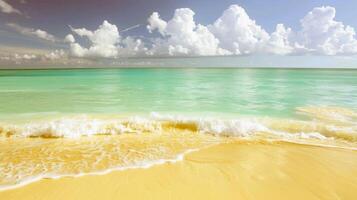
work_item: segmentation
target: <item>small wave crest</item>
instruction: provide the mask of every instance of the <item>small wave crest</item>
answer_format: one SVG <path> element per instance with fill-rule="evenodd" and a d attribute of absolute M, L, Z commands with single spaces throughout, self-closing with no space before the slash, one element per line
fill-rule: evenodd
<path fill-rule="evenodd" d="M 332 114 L 320 108 L 321 112 L 316 112 L 316 108 L 311 109 L 307 108 L 298 108 L 298 112 L 304 112 L 305 115 L 312 115 L 310 120 L 283 119 L 267 118 L 244 118 L 244 117 L 229 119 L 202 117 L 190 117 L 179 115 L 165 115 L 157 113 L 152 113 L 147 117 L 142 117 L 136 116 L 124 118 L 117 117 L 103 118 L 87 115 L 64 117 L 58 119 L 43 121 L 38 121 L 29 123 L 13 125 L 9 124 L 0 124 L 0 135 L 7 137 L 32 137 L 55 138 L 78 138 L 83 136 L 106 135 L 117 135 L 127 133 L 139 134 L 144 133 L 159 133 L 168 132 L 176 130 L 182 130 L 194 133 L 209 134 L 217 136 L 244 138 L 256 138 L 279 139 L 283 140 L 287 139 L 291 140 L 296 139 L 312 139 L 317 140 L 336 139 L 351 142 L 357 142 L 357 126 L 354 121 L 349 120 L 353 113 L 344 111 L 349 117 L 341 117 L 342 113 Z M 324 120 L 328 116 L 339 116 L 337 118 Z M 340 119 L 344 119 L 342 123 Z"/>

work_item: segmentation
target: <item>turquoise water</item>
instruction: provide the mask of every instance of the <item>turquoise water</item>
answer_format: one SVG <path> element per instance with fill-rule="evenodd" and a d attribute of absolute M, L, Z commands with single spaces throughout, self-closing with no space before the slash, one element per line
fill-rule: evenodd
<path fill-rule="evenodd" d="M 120 114 L 160 112 L 167 113 L 195 113 L 270 116 L 289 116 L 294 114 L 297 107 L 306 106 L 334 106 L 352 108 L 357 108 L 357 70 L 296 69 L 180 69 L 157 68 L 137 69 L 87 69 L 65 70 L 0 70 L 0 115 L 3 120 L 19 115 L 38 113 L 99 113 L 103 114 L 110 113 Z"/>

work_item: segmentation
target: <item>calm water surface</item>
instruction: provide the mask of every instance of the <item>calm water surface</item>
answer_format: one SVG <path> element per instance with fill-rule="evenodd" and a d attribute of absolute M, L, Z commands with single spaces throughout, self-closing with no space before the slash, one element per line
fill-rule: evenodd
<path fill-rule="evenodd" d="M 357 70 L 296 69 L 181 69 L 152 68 L 148 69 L 87 69 L 65 70 L 0 70 L 0 117 L 4 119 L 19 115 L 38 113 L 112 113 L 118 114 L 159 112 L 170 113 L 214 113 L 240 115 L 275 116 L 287 116 L 292 115 L 297 107 L 304 106 L 335 106 L 351 108 L 357 108 Z"/>

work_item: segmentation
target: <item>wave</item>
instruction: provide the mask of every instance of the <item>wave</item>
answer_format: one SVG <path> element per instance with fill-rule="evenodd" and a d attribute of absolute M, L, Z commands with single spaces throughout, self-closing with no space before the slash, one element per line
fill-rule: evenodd
<path fill-rule="evenodd" d="M 180 130 L 189 131 L 193 133 L 208 134 L 225 137 L 248 138 L 252 138 L 257 137 L 271 139 L 314 139 L 323 140 L 332 139 L 343 140 L 349 142 L 357 142 L 357 124 L 355 120 L 357 114 L 349 110 L 333 108 L 325 108 L 305 107 L 303 108 L 297 108 L 298 112 L 309 116 L 310 120 L 303 120 L 280 118 L 232 118 L 225 119 L 221 118 L 197 117 L 190 117 L 179 115 L 164 115 L 157 113 L 152 113 L 147 117 L 134 116 L 125 118 L 115 117 L 105 118 L 96 116 L 86 115 L 73 116 L 56 119 L 20 124 L 0 124 L 0 135 L 4 137 L 31 137 L 54 138 L 78 138 L 83 136 L 106 135 L 117 135 L 127 133 L 132 133 L 136 134 L 145 133 L 159 133 Z"/>
<path fill-rule="evenodd" d="M 352 122 L 346 125 L 346 121 L 342 124 L 334 124 L 329 121 L 327 122 L 313 120 L 309 121 L 286 119 L 260 118 L 214 119 L 216 118 L 199 118 L 169 115 L 161 115 L 157 113 L 153 113 L 148 117 L 135 117 L 112 119 L 103 119 L 83 115 L 79 116 L 66 117 L 54 120 L 34 122 L 18 125 L 0 124 L 0 135 L 7 137 L 32 137 L 55 138 L 78 138 L 83 136 L 106 135 L 117 135 L 127 133 L 134 133 L 136 134 L 148 132 L 154 133 L 169 132 L 175 130 L 184 130 L 196 133 L 210 134 L 217 136 L 248 138 L 259 136 L 273 137 L 283 139 L 291 139 L 295 138 L 308 139 L 310 138 L 322 140 L 331 139 L 338 139 L 353 142 L 357 142 L 357 126 Z"/>

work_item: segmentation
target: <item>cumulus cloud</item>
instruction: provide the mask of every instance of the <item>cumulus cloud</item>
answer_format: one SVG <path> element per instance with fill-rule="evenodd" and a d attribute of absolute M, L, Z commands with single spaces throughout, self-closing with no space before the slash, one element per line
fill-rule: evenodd
<path fill-rule="evenodd" d="M 160 34 L 164 35 L 165 34 L 164 30 L 165 31 L 167 24 L 167 22 L 161 19 L 159 14 L 156 12 L 155 12 L 149 17 L 148 21 L 149 25 L 147 25 L 147 28 L 151 34 L 156 28 L 158 30 Z"/>
<path fill-rule="evenodd" d="M 119 56 L 133 56 L 140 55 L 145 56 L 143 55 L 148 55 L 148 49 L 145 45 L 143 41 L 140 39 L 134 38 L 129 36 L 121 40 L 121 44 L 118 48 L 118 52 Z"/>
<path fill-rule="evenodd" d="M 75 39 L 73 35 L 72 34 L 68 34 L 65 38 L 64 41 L 67 43 L 74 43 L 75 41 Z"/>
<path fill-rule="evenodd" d="M 292 32 L 291 28 L 287 28 L 282 24 L 278 24 L 275 31 L 270 35 L 269 40 L 265 41 L 264 43 L 264 47 L 263 51 L 274 54 L 281 55 L 290 54 L 294 52 L 296 47 L 297 49 L 298 47 L 299 46 L 295 43 L 295 48 L 291 40 L 295 37 L 294 33 Z"/>
<path fill-rule="evenodd" d="M 35 29 L 24 27 L 14 23 L 8 23 L 7 26 L 11 28 L 17 32 L 23 35 L 28 36 L 34 37 L 49 41 L 54 42 L 58 40 L 52 35 L 48 33 L 47 32 L 40 29 Z"/>
<path fill-rule="evenodd" d="M 198 23 L 194 20 L 195 12 L 188 8 L 176 9 L 171 19 L 165 20 L 160 17 L 159 13 L 155 12 L 149 15 L 147 29 L 150 33 L 156 32 L 158 36 L 151 38 L 150 43 L 145 43 L 139 38 L 130 36 L 122 37 L 116 25 L 105 21 L 95 30 L 89 30 L 85 28 L 71 28 L 72 33 L 68 34 L 63 41 L 69 45 L 71 57 L 88 58 L 112 58 L 138 56 L 200 56 L 233 55 L 272 54 L 282 55 L 303 54 L 336 55 L 357 53 L 357 42 L 353 28 L 335 20 L 336 10 L 332 7 L 319 7 L 315 8 L 300 20 L 301 28 L 295 31 L 283 24 L 278 24 L 273 32 L 269 33 L 253 19 L 249 16 L 245 9 L 237 5 L 230 5 L 212 24 L 204 25 Z M 35 35 L 40 38 L 51 40 L 42 30 L 22 29 L 12 25 L 16 29 L 21 30 L 24 34 Z M 79 38 L 85 38 L 90 43 L 85 46 Z M 127 31 L 141 25 L 136 25 L 122 31 Z"/>
<path fill-rule="evenodd" d="M 299 54 L 318 54 L 325 55 L 348 54 L 353 54 L 357 53 L 357 42 L 355 36 L 355 31 L 353 28 L 335 20 L 336 10 L 332 7 L 316 7 L 301 20 L 301 30 L 295 31 L 283 24 L 278 24 L 275 31 L 270 34 L 266 31 L 251 18 L 244 9 L 238 5 L 232 5 L 224 11 L 220 17 L 211 24 L 206 26 L 199 24 L 197 25 L 193 18 L 195 13 L 189 8 L 176 9 L 173 18 L 167 21 L 161 19 L 159 13 L 155 12 L 148 18 L 148 24 L 147 28 L 150 33 L 156 30 L 160 33 L 162 37 L 154 39 L 153 47 L 149 53 L 154 54 L 183 55 L 223 55 L 232 54 L 236 55 L 255 54 L 276 54 L 280 55 Z"/>
<path fill-rule="evenodd" d="M 0 11 L 7 14 L 15 13 L 17 14 L 21 14 L 21 12 L 20 11 L 16 9 L 5 1 L 4 0 L 0 0 Z"/>
<path fill-rule="evenodd" d="M 107 21 L 104 21 L 102 25 L 99 26 L 97 30 L 93 31 L 88 30 L 84 28 L 71 28 L 74 33 L 81 37 L 85 37 L 89 39 L 90 43 L 91 43 L 89 48 L 82 47 L 80 44 L 75 42 L 73 35 L 67 35 L 66 40 L 70 42 L 70 48 L 72 55 L 79 57 L 96 57 L 113 58 L 117 57 L 118 53 L 117 47 L 120 37 L 118 29 L 115 25 L 111 24 Z"/>
<path fill-rule="evenodd" d="M 196 24 L 194 17 L 195 13 L 189 8 L 182 8 L 180 9 L 176 9 L 173 18 L 166 22 L 160 18 L 159 14 L 155 12 L 149 17 L 148 21 L 149 25 L 147 27 L 150 32 L 156 30 L 160 33 L 163 38 L 155 40 L 153 48 L 151 50 L 152 55 L 153 54 L 186 55 L 222 55 L 230 53 L 218 47 L 220 41 L 209 31 L 207 27 L 200 24 Z"/>
<path fill-rule="evenodd" d="M 264 43 L 269 39 L 269 35 L 261 26 L 257 25 L 255 21 L 251 19 L 243 8 L 237 5 L 231 5 L 228 9 L 223 12 L 222 16 L 217 19 L 212 25 L 209 25 L 209 29 L 219 40 L 221 47 L 235 54 L 249 54 L 260 51 Z"/>
<path fill-rule="evenodd" d="M 111 58 L 116 58 L 120 56 L 130 56 L 137 55 L 147 50 L 144 45 L 140 39 L 135 39 L 131 37 L 123 38 L 120 35 L 117 26 L 108 22 L 109 21 L 104 21 L 102 25 L 100 25 L 96 31 L 87 30 L 86 28 L 71 28 L 72 32 L 78 36 L 87 38 L 91 45 L 87 48 L 84 47 L 77 42 L 72 34 L 67 35 L 65 39 L 66 42 L 70 43 L 70 49 L 71 55 L 76 57 Z"/>
<path fill-rule="evenodd" d="M 302 45 L 311 50 L 317 53 L 329 55 L 344 54 L 357 53 L 357 42 L 355 36 L 355 32 L 353 28 L 349 26 L 345 26 L 342 22 L 335 21 L 336 12 L 335 8 L 327 6 L 328 7 L 319 7 L 315 8 L 310 12 L 301 20 L 301 24 L 302 28 L 298 36 L 298 40 Z"/>
<path fill-rule="evenodd" d="M 245 9 L 237 5 L 231 5 L 215 20 L 206 26 L 195 22 L 195 12 L 188 8 L 176 9 L 171 19 L 163 20 L 157 12 L 152 13 L 147 20 L 148 24 L 146 28 L 151 33 L 156 32 L 148 44 L 138 37 L 129 36 L 125 37 L 121 36 L 122 33 L 141 26 L 136 25 L 120 31 L 116 25 L 105 21 L 95 30 L 89 30 L 85 28 L 71 28 L 71 32 L 63 39 L 59 39 L 43 30 L 24 27 L 14 23 L 8 23 L 7 26 L 23 35 L 39 38 L 48 41 L 68 44 L 69 52 L 61 49 L 40 54 L 32 54 L 27 52 L 17 53 L 0 54 L 0 60 L 9 60 L 18 62 L 66 60 L 73 59 L 90 61 L 94 61 L 98 59 L 82 59 L 86 58 L 113 58 L 139 56 L 201 56 L 234 55 L 274 54 L 283 55 L 304 54 L 334 55 L 357 54 L 357 43 L 355 29 L 336 20 L 336 11 L 334 7 L 324 6 L 314 8 L 300 20 L 301 27 L 295 30 L 283 24 L 277 24 L 275 30 L 269 33 L 253 19 L 249 16 Z M 0 0 L 0 11 L 4 13 L 21 13 L 3 0 Z M 84 38 L 88 43 L 82 43 Z"/>

